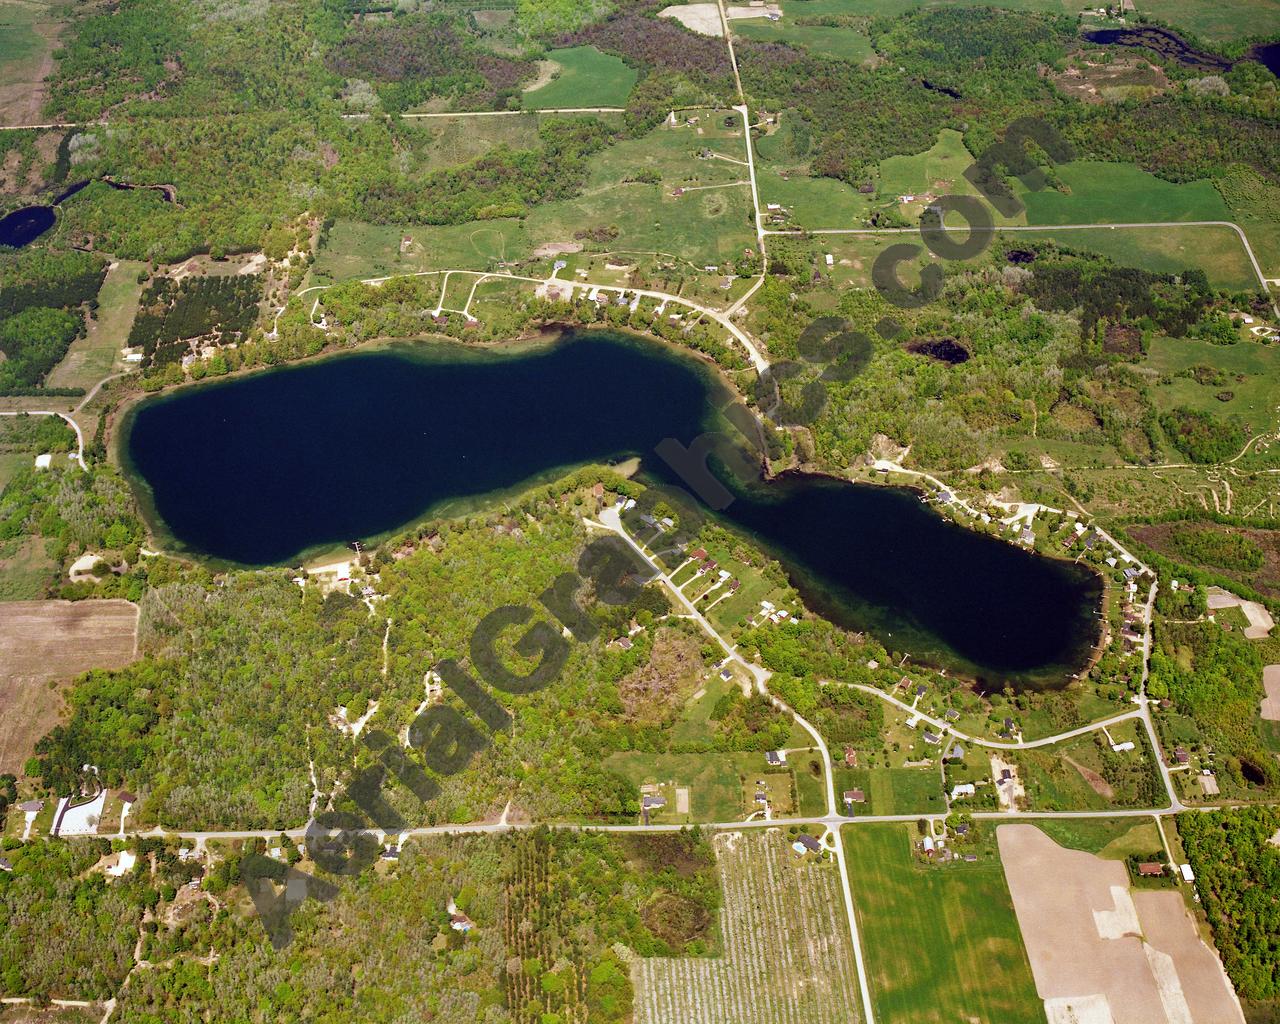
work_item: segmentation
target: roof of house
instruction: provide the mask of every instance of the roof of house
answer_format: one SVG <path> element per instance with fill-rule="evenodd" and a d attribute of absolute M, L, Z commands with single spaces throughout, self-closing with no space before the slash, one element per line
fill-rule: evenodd
<path fill-rule="evenodd" d="M 40 811 L 44 805 L 44 801 L 39 799 L 24 801 L 18 805 L 20 810 L 30 813 L 35 813 Z"/>
<path fill-rule="evenodd" d="M 1163 875 L 1164 871 L 1163 865 L 1158 862 L 1141 862 L 1138 867 L 1138 873 L 1142 876 L 1158 876 Z"/>
<path fill-rule="evenodd" d="M 820 852 L 822 848 L 822 844 L 818 839 L 808 834 L 801 834 L 797 841 L 807 850 L 811 852 Z"/>
<path fill-rule="evenodd" d="M 854 789 L 843 791 L 843 800 L 847 802 L 860 803 L 865 802 L 865 793 L 860 789 Z"/>
<path fill-rule="evenodd" d="M 137 802 L 137 797 L 131 792 L 125 790 L 121 790 L 116 794 L 119 800 L 124 803 L 131 804 Z"/>

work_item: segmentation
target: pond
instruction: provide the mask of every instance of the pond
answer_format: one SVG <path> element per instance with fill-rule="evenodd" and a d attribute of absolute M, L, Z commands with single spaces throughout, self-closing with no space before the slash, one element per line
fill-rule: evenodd
<path fill-rule="evenodd" d="M 52 227 L 56 218 L 53 208 L 48 206 L 29 206 L 14 211 L 0 219 L 0 245 L 15 248 L 21 248 L 38 238 Z"/>
<path fill-rule="evenodd" d="M 368 543 L 425 517 L 460 514 L 587 463 L 641 456 L 643 475 L 660 482 L 680 483 L 653 449 L 667 437 L 686 445 L 717 421 L 713 411 L 727 395 L 713 372 L 692 357 L 646 340 L 599 333 L 575 333 L 553 344 L 478 351 L 447 344 L 414 343 L 191 387 L 141 403 L 125 418 L 119 449 L 156 535 L 171 548 L 239 565 L 298 564 L 302 557 L 358 538 Z M 996 685 L 1059 686 L 1086 661 L 1096 638 L 1100 581 L 1087 569 L 1037 556 L 948 522 L 923 504 L 913 491 L 788 473 L 773 481 L 725 479 L 735 499 L 717 517 L 727 526 L 748 535 L 782 563 L 809 604 L 846 628 L 869 630 L 890 648 Z"/>

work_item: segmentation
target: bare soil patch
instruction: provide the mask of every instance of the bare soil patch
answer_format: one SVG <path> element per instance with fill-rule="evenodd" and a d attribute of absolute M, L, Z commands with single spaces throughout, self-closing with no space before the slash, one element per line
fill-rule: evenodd
<path fill-rule="evenodd" d="M 1265 696 L 1261 703 L 1261 716 L 1264 720 L 1273 721 L 1280 721 L 1280 664 L 1264 666 L 1263 677 Z"/>
<path fill-rule="evenodd" d="M 1131 892 L 1124 864 L 1061 847 L 1032 824 L 1001 825 L 997 830 L 998 845 L 1039 994 L 1044 1001 L 1051 1024 L 1189 1024 L 1194 1021 L 1243 1024 L 1244 1017 L 1215 952 L 1203 943 L 1179 893 Z"/>
<path fill-rule="evenodd" d="M 1097 772 L 1081 764 L 1069 756 L 1063 754 L 1063 760 L 1075 768 L 1084 779 L 1097 794 L 1109 800 L 1114 799 L 1114 791 L 1111 785 Z"/>
<path fill-rule="evenodd" d="M 102 601 L 39 601 L 0 603 L 0 694 L 0 772 L 19 772 L 33 752 L 36 741 L 58 722 L 62 706 L 61 684 L 92 668 L 119 668 L 136 659 L 137 607 L 124 600 Z"/>
<path fill-rule="evenodd" d="M 1051 76 L 1056 87 L 1066 95 L 1086 103 L 1118 102 L 1127 99 L 1146 99 L 1164 92 L 1169 88 L 1169 81 L 1163 70 L 1140 58 L 1131 58 L 1102 63 L 1086 62 L 1083 68 L 1072 67 L 1060 74 Z"/>

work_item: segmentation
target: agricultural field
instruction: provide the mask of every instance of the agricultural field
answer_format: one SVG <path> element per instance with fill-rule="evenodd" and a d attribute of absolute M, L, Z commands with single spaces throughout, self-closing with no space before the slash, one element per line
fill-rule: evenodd
<path fill-rule="evenodd" d="M 718 834 L 715 840 L 717 869 L 724 895 L 718 925 L 724 952 L 718 959 L 645 958 L 634 967 L 636 1024 L 777 1024 L 798 1020 L 822 1024 L 854 1024 L 861 1016 L 853 954 L 835 865 L 808 855 L 800 860 L 781 831 Z"/>
<path fill-rule="evenodd" d="M 1026 207 L 1026 223 L 1033 225 L 1199 221 L 1230 221 L 1231 212 L 1212 182 L 1205 180 L 1177 184 L 1165 181 L 1133 165 L 1095 161 L 1075 161 L 1056 166 L 1055 173 L 1067 190 L 1047 189 L 1031 192 L 1019 187 L 1019 196 Z"/>
<path fill-rule="evenodd" d="M 637 80 L 637 72 L 617 57 L 602 53 L 590 45 L 548 51 L 546 59 L 556 66 L 557 76 L 542 86 L 524 93 L 522 103 L 525 109 L 534 110 L 554 108 L 591 107 L 622 107 Z"/>
<path fill-rule="evenodd" d="M 1146 853 L 1161 848 L 1160 835 L 1154 821 L 1137 821 L 1132 818 L 1096 818 L 1060 819 L 1042 818 L 1035 821 L 1036 826 L 1063 848 L 1084 851 L 1106 860 L 1123 860 L 1134 853 Z"/>
<path fill-rule="evenodd" d="M 0 772 L 19 772 L 34 750 L 35 744 L 58 720 L 61 708 L 61 691 L 58 685 L 92 668 L 118 668 L 135 660 L 138 609 L 126 601 L 36 601 L 0 603 L 0 662 L 6 669 L 0 676 Z"/>
<path fill-rule="evenodd" d="M 110 264 L 98 297 L 99 307 L 95 317 L 89 321 L 85 335 L 73 341 L 64 358 L 48 376 L 48 387 L 77 387 L 87 389 L 122 366 L 120 350 L 126 346 L 144 285 L 138 278 L 147 266 L 142 262 L 122 260 Z"/>
<path fill-rule="evenodd" d="M 985 849 L 976 863 L 926 864 L 913 852 L 914 825 L 880 824 L 845 827 L 842 832 L 870 979 L 876 1019 L 887 1024 L 948 1024 L 960 1020 L 976 1024 L 1028 1024 L 1044 1020 L 999 858 Z"/>
<path fill-rule="evenodd" d="M 1242 1024 L 1243 1017 L 1214 950 L 1205 944 L 1180 892 L 1131 890 L 1127 867 L 1083 851 L 1063 849 L 1033 824 L 999 825 L 996 830 L 1000 854 L 1038 991 L 1052 1019 L 1114 1020 L 1118 1024 L 1172 1020 L 1197 1020 Z"/>
<path fill-rule="evenodd" d="M 3 0 L 0 4 L 0 125 L 31 124 L 41 121 L 42 105 L 48 93 L 43 79 L 54 69 L 54 54 L 64 24 L 58 4 L 38 0 Z"/>

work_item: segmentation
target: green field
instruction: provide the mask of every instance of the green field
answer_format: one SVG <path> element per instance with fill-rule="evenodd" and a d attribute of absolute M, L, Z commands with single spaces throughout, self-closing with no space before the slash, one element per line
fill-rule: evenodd
<path fill-rule="evenodd" d="M 934 768 L 878 768 L 870 770 L 869 791 L 868 795 L 873 814 L 901 814 L 931 812 L 939 812 L 945 809 L 942 794 L 942 784 L 939 772 Z"/>
<path fill-rule="evenodd" d="M 1036 819 L 1032 823 L 1062 847 L 1086 851 L 1107 859 L 1122 860 L 1134 853 L 1149 854 L 1161 848 L 1160 836 L 1154 822 L 1129 818 L 1093 819 Z"/>
<path fill-rule="evenodd" d="M 1020 197 L 1027 207 L 1027 223 L 1033 225 L 1231 220 L 1231 214 L 1221 195 L 1211 182 L 1203 180 L 1179 184 L 1167 182 L 1133 165 L 1095 161 L 1076 161 L 1058 166 L 1056 172 L 1070 191 L 1066 193 L 1051 189 L 1035 192 L 1020 191 Z"/>
<path fill-rule="evenodd" d="M 37 0 L 0 0 L 0 124 L 21 124 L 39 120 L 40 106 L 45 91 L 41 81 L 44 76 L 42 65 L 47 54 L 55 45 L 62 24 L 51 5 Z"/>
<path fill-rule="evenodd" d="M 1253 36 L 1266 37 L 1280 33 L 1280 3 L 1275 0 L 1226 0 L 1216 3 L 1207 3 L 1202 0 L 1143 0 L 1141 10 L 1143 14 L 1186 30 L 1210 42 L 1227 42 Z"/>
<path fill-rule="evenodd" d="M 1006 236 L 1015 243 L 1030 239 L 1051 241 L 1074 250 L 1096 252 L 1122 265 L 1137 267 L 1155 272 L 1175 274 L 1192 267 L 1202 268 L 1215 288 L 1254 291 L 1260 287 L 1239 238 L 1231 228 L 1216 226 L 1180 226 L 1172 228 L 1130 228 L 1104 227 L 1073 230 L 1047 230 Z"/>
<path fill-rule="evenodd" d="M 137 309 L 143 286 L 138 279 L 146 264 L 133 261 L 118 261 L 108 271 L 98 295 L 99 308 L 95 319 L 89 323 L 85 336 L 74 341 L 63 360 L 51 371 L 47 383 L 51 387 L 79 387 L 88 389 L 119 367 L 119 351 L 126 346 Z"/>
<path fill-rule="evenodd" d="M 56 580 L 58 566 L 46 554 L 44 538 L 25 535 L 0 542 L 0 601 L 36 600 L 44 597 L 46 585 Z M 31 455 L 19 454 L 20 462 L 15 465 L 7 456 L 0 455 L 0 476 L 19 465 L 30 465 Z"/>
<path fill-rule="evenodd" d="M 606 768 L 627 778 L 638 786 L 649 783 L 666 784 L 690 789 L 689 815 L 676 814 L 674 800 L 668 797 L 668 806 L 655 817 L 656 821 L 684 823 L 742 820 L 749 812 L 750 790 L 754 791 L 756 780 L 765 780 L 778 813 L 791 813 L 778 805 L 790 802 L 791 773 L 766 773 L 763 752 L 665 754 L 636 751 L 612 753 L 604 762 Z M 796 754 L 797 766 L 804 755 Z"/>
<path fill-rule="evenodd" d="M 818 15 L 894 16 L 922 7 L 972 6 L 996 6 L 1010 10 L 1074 14 L 1085 8 L 1098 5 L 1082 0 L 914 0 L 786 0 L 783 4 L 784 18 Z"/>
<path fill-rule="evenodd" d="M 619 107 L 624 105 L 638 77 L 637 71 L 615 56 L 604 54 L 590 45 L 549 51 L 547 58 L 560 66 L 559 76 L 547 84 L 523 95 L 523 106 L 529 110 L 578 107 Z"/>
<path fill-rule="evenodd" d="M 863 30 L 852 27 L 826 27 L 794 24 L 792 9 L 803 10 L 809 5 L 789 4 L 786 9 L 790 15 L 777 22 L 766 19 L 734 19 L 731 23 L 733 35 L 756 41 L 787 43 L 817 55 L 853 62 L 861 62 L 871 57 L 873 53 L 869 37 Z"/>
<path fill-rule="evenodd" d="M 1188 377 L 1175 377 L 1168 383 L 1156 384 L 1151 390 L 1153 401 L 1161 411 L 1182 407 L 1206 411 L 1219 416 L 1238 415 L 1257 432 L 1274 428 L 1277 399 L 1277 383 L 1280 379 L 1280 348 L 1247 341 L 1225 346 L 1199 340 L 1154 337 L 1144 364 L 1163 375 L 1172 375 L 1197 365 L 1206 365 L 1225 372 L 1229 379 L 1220 386 L 1202 384 Z M 1232 397 L 1225 402 L 1216 395 L 1230 391 Z"/>
<path fill-rule="evenodd" d="M 887 1024 L 1015 1024 L 1045 1020 L 1000 864 L 990 852 L 980 862 L 922 866 L 913 857 L 911 843 L 915 828 L 898 825 L 857 825 L 842 829 L 860 928 L 865 946 L 876 1019 Z"/>

